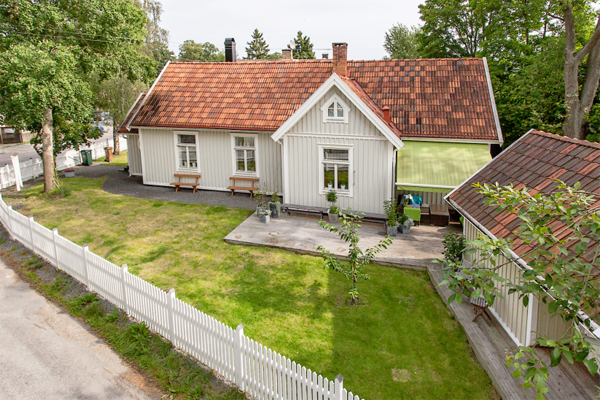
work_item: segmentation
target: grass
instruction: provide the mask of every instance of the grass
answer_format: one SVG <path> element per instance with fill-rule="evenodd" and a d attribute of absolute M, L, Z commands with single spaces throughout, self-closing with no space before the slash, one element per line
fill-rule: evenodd
<path fill-rule="evenodd" d="M 229 208 L 137 199 L 108 194 L 101 189 L 102 179 L 71 178 L 62 182 L 73 191 L 69 197 L 41 196 L 41 185 L 27 190 L 21 213 L 35 216 L 36 220 L 49 228 L 58 227 L 61 234 L 79 244 L 89 243 L 91 250 L 119 265 L 127 263 L 131 272 L 164 289 L 175 288 L 178 297 L 232 327 L 243 322 L 245 334 L 330 379 L 341 373 L 346 388 L 365 399 L 485 399 L 498 397 L 489 378 L 475 360 L 462 330 L 434 289 L 426 273 L 372 265 L 365 270 L 372 278 L 359 287 L 364 304 L 358 307 L 350 307 L 347 302 L 348 280 L 323 268 L 323 259 L 267 248 L 228 245 L 222 240 L 228 233 L 250 215 L 251 211 Z"/>
<path fill-rule="evenodd" d="M 141 369 L 155 381 L 169 395 L 161 398 L 171 398 L 237 400 L 247 399 L 243 393 L 219 380 L 211 371 L 199 365 L 193 359 L 175 351 L 171 343 L 151 332 L 144 324 L 132 323 L 122 311 L 99 299 L 95 293 L 85 293 L 83 285 L 67 275 L 50 267 L 41 259 L 27 251 L 16 254 L 14 249 L 0 251 L 2 257 L 12 265 L 21 265 L 16 268 L 18 273 L 32 284 L 40 292 L 65 308 L 73 315 L 83 320 L 121 356 Z M 24 256 L 30 259 L 23 263 Z M 4 243 L 5 239 L 1 237 L 0 241 Z"/>
<path fill-rule="evenodd" d="M 103 156 L 97 159 L 93 160 L 96 163 L 105 164 L 107 165 L 128 166 L 127 151 L 128 150 L 122 150 L 119 155 L 113 155 L 113 161 L 109 163 L 104 161 L 105 160 L 105 156 Z"/>

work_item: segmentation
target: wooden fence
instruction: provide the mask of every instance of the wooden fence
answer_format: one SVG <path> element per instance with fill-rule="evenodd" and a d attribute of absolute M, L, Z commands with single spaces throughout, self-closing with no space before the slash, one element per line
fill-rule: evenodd
<path fill-rule="evenodd" d="M 245 336 L 241 323 L 235 330 L 176 298 L 174 289 L 166 292 L 128 272 L 127 265 L 119 267 L 90 251 L 87 245 L 80 246 L 59 235 L 57 229 L 50 230 L 35 222 L 32 216 L 26 217 L 15 211 L 5 203 L 0 194 L 0 220 L 11 236 L 64 272 L 70 275 L 136 319 L 145 322 L 147 326 L 230 381 L 235 383 L 240 389 L 259 399 L 320 400 L 361 400 L 343 387 L 342 375 L 331 381 Z"/>
<path fill-rule="evenodd" d="M 26 181 L 34 179 L 43 174 L 43 164 L 41 158 L 30 159 L 19 163 L 21 173 L 22 181 Z M 56 165 L 58 172 L 82 164 L 81 159 L 80 152 L 75 150 L 69 150 L 59 154 L 56 158 Z M 0 168 L 0 188 L 6 188 L 15 185 L 16 181 L 14 167 L 10 163 Z M 105 153 L 106 141 L 94 142 L 90 147 L 82 146 L 80 150 L 92 150 L 92 158 L 95 159 L 102 157 Z M 121 150 L 127 150 L 127 140 L 121 137 L 120 142 Z"/>

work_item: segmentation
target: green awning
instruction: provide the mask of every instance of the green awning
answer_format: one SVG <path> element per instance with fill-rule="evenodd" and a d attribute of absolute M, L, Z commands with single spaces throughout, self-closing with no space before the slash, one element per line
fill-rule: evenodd
<path fill-rule="evenodd" d="M 397 152 L 397 171 L 396 184 L 398 189 L 406 190 L 448 193 L 470 177 L 492 159 L 487 144 L 449 143 L 408 141 L 404 141 L 404 146 Z"/>

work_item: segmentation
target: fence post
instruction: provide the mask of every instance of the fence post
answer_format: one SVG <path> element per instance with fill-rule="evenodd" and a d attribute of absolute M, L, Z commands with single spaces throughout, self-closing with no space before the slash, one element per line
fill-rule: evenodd
<path fill-rule="evenodd" d="M 335 400 L 343 400 L 343 378 L 342 374 L 340 374 L 336 377 L 335 382 L 335 391 L 334 396 L 335 394 Z"/>
<path fill-rule="evenodd" d="M 20 191 L 23 186 L 19 161 L 18 154 L 19 153 L 14 153 L 11 155 L 11 159 L 13 166 L 15 178 L 16 183 L 15 181 L 17 191 Z"/>
<path fill-rule="evenodd" d="M 167 299 L 168 307 L 169 325 L 168 329 L 169 335 L 169 339 L 174 346 L 175 344 L 175 338 L 174 315 L 174 311 L 175 289 L 171 288 L 168 293 Z"/>
<path fill-rule="evenodd" d="M 36 252 L 33 235 L 33 222 L 34 218 L 33 216 L 29 216 L 29 224 L 30 238 L 32 251 L 35 253 Z"/>
<path fill-rule="evenodd" d="M 12 206 L 8 206 L 7 210 L 8 228 L 9 235 L 14 239 L 13 228 L 11 213 L 13 212 L 13 210 Z"/>
<path fill-rule="evenodd" d="M 244 334 L 243 331 L 243 325 L 239 324 L 236 329 L 234 333 L 234 358 L 235 378 L 235 382 L 239 389 L 243 391 L 244 389 L 244 378 L 243 380 L 244 372 L 242 352 L 242 346 Z"/>
<path fill-rule="evenodd" d="M 53 236 L 53 241 L 55 256 L 55 263 L 57 268 L 60 269 L 61 269 L 59 259 L 58 251 L 57 238 L 58 234 L 58 230 L 57 228 L 53 228 L 52 232 Z"/>
<path fill-rule="evenodd" d="M 126 287 L 126 274 L 128 270 L 127 264 L 123 264 L 121 268 L 121 274 L 122 292 L 123 296 L 122 297 L 123 304 L 125 312 L 129 315 L 130 314 L 129 309 L 127 298 Z"/>
<path fill-rule="evenodd" d="M 89 276 L 88 269 L 88 257 L 89 251 L 88 244 L 85 244 L 81 247 L 83 248 L 84 268 L 83 274 L 84 276 L 84 284 L 90 288 Z"/>

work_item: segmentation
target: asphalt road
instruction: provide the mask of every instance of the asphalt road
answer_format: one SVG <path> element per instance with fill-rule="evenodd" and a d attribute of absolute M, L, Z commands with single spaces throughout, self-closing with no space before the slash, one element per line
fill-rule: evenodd
<path fill-rule="evenodd" d="M 28 144 L 7 144 L 5 145 L 0 145 L 0 168 L 7 164 L 11 162 L 11 155 L 15 152 L 19 154 L 19 161 L 22 162 L 29 160 L 30 158 L 37 159 L 40 157 L 34 149 L 32 145 Z M 101 138 L 91 141 L 96 142 L 109 140 L 112 146 L 113 135 L 112 134 L 112 127 L 104 126 L 105 134 Z"/>
<path fill-rule="evenodd" d="M 0 260 L 0 398 L 5 400 L 18 399 L 92 399 L 97 400 L 108 399 L 151 399 L 138 385 L 144 381 L 140 375 L 125 365 L 114 351 L 63 310 L 34 291 Z"/>

